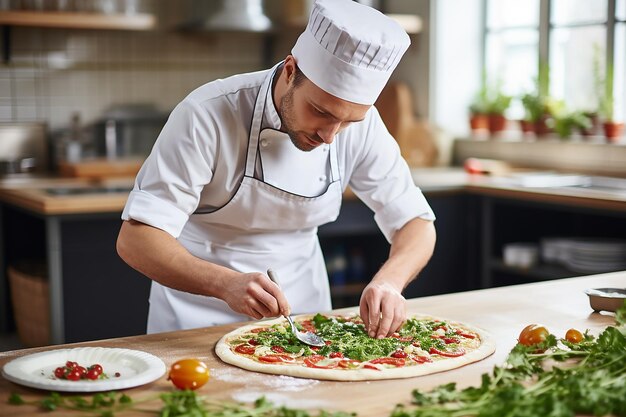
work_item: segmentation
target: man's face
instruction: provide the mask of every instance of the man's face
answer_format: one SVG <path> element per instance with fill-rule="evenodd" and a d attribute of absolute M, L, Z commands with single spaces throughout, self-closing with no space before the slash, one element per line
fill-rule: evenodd
<path fill-rule="evenodd" d="M 327 93 L 306 78 L 303 82 L 296 86 L 291 82 L 280 103 L 279 108 L 283 128 L 290 137 L 294 145 L 302 151 L 310 151 L 324 143 L 329 144 L 333 141 L 336 134 L 352 123 L 363 120 L 367 112 L 371 106 L 353 103 L 338 98 Z"/>

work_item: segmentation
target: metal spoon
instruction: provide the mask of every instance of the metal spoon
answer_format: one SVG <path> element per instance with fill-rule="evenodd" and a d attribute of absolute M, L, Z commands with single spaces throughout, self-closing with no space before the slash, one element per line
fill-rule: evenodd
<path fill-rule="evenodd" d="M 283 315 L 287 320 L 291 327 L 292 331 L 296 338 L 307 345 L 320 347 L 325 346 L 325 341 L 321 337 L 314 333 L 310 332 L 302 332 L 297 329 L 292 319 L 289 315 Z M 267 273 L 269 277 L 279 288 L 281 287 L 278 281 L 276 274 L 272 269 L 268 269 Z"/>

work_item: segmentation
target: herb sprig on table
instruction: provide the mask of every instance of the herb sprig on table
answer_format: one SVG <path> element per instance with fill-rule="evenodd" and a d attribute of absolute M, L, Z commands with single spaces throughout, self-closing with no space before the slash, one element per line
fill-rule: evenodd
<path fill-rule="evenodd" d="M 20 405 L 29 404 L 38 406 L 47 411 L 60 411 L 67 410 L 78 411 L 90 416 L 105 417 L 113 417 L 126 411 L 137 411 L 144 412 L 148 415 L 157 415 L 161 417 L 354 417 L 354 413 L 319 411 L 315 413 L 275 405 L 264 397 L 259 398 L 252 405 L 246 405 L 239 403 L 214 400 L 198 395 L 192 390 L 166 392 L 156 397 L 147 397 L 137 401 L 124 394 L 112 392 L 97 394 L 89 399 L 81 396 L 63 396 L 54 392 L 41 400 L 31 401 L 24 401 L 22 397 L 17 394 L 12 394 L 9 399 L 9 404 Z M 139 404 L 151 401 L 159 398 L 164 403 L 160 410 L 138 407 Z"/>
<path fill-rule="evenodd" d="M 483 374 L 481 386 L 457 390 L 455 383 L 444 384 L 429 392 L 413 391 L 413 402 L 416 407 L 397 406 L 391 417 L 437 417 L 482 416 L 533 417 L 537 416 L 568 417 L 578 414 L 626 416 L 626 304 L 616 312 L 617 325 L 608 327 L 596 338 L 586 333 L 582 342 L 574 343 L 550 335 L 540 344 L 529 346 L 517 344 L 510 353 L 504 367 L 495 367 L 492 374 Z"/>

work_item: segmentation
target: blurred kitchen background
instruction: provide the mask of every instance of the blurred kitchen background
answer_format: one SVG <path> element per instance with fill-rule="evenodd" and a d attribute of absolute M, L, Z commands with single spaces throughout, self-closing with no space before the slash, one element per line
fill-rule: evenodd
<path fill-rule="evenodd" d="M 408 32 L 413 42 L 376 105 L 412 169 L 416 184 L 422 188 L 437 214 L 438 243 L 434 258 L 418 280 L 406 289 L 407 298 L 626 269 L 626 146 L 623 123 L 626 118 L 626 0 L 362 0 L 397 20 Z M 149 281 L 127 267 L 114 253 L 120 215 L 133 178 L 174 106 L 196 87 L 215 79 L 268 68 L 286 56 L 305 24 L 313 0 L 0 0 L 0 349 L 137 334 L 144 332 Z M 319 229 L 336 307 L 357 305 L 364 285 L 387 256 L 389 246 L 375 226 L 371 211 L 347 192 L 339 221 Z"/>

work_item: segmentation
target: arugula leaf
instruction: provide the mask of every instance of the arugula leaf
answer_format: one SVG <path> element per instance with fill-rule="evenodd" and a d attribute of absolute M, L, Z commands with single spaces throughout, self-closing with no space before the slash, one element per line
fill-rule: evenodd
<path fill-rule="evenodd" d="M 624 302 L 620 308 L 616 310 L 616 322 L 619 327 L 621 327 L 626 326 L 626 299 L 624 299 Z"/>

